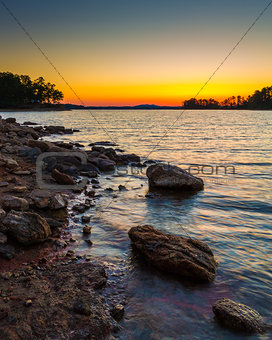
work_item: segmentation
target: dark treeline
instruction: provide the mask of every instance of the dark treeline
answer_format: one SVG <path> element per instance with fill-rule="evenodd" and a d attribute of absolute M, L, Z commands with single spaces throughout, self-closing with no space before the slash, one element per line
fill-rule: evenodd
<path fill-rule="evenodd" d="M 9 107 L 23 107 L 29 105 L 52 104 L 56 104 L 60 102 L 63 98 L 63 93 L 55 88 L 56 85 L 45 81 L 43 77 L 40 77 L 33 81 L 31 79 L 28 75 L 22 75 L 14 74 L 10 72 L 0 72 L 0 107 L 8 108 Z"/>
<path fill-rule="evenodd" d="M 189 109 L 268 109 L 272 109 L 272 86 L 268 87 L 264 87 L 262 90 L 256 90 L 253 95 L 248 96 L 246 99 L 241 96 L 233 96 L 226 99 L 221 102 L 216 101 L 212 98 L 208 99 L 198 99 L 192 98 L 188 100 L 184 101 L 184 108 Z"/>

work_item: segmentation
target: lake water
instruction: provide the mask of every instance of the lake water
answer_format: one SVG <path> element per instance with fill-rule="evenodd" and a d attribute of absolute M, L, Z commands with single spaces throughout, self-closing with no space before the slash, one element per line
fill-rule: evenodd
<path fill-rule="evenodd" d="M 187 111 L 183 113 L 176 111 L 92 111 L 96 121 L 88 110 L 60 112 L 32 112 L 0 113 L 4 117 L 16 117 L 19 122 L 29 120 L 45 125 L 60 125 L 80 129 L 79 133 L 54 138 L 56 140 L 77 141 L 86 145 L 92 141 L 111 140 L 127 152 L 133 152 L 145 158 L 164 161 L 187 169 L 192 165 L 199 165 L 191 171 L 205 180 L 205 190 L 181 201 L 174 197 L 156 198 L 145 197 L 148 187 L 144 172 L 136 169 L 120 169 L 114 174 L 100 176 L 100 181 L 102 197 L 97 200 L 97 205 L 88 212 L 91 216 L 93 247 L 87 248 L 81 233 L 82 225 L 76 219 L 70 220 L 73 235 L 77 240 L 75 247 L 76 253 L 103 257 L 105 261 L 113 263 L 125 275 L 127 304 L 124 319 L 121 323 L 123 330 L 116 335 L 117 339 L 157 340 L 188 339 L 246 339 L 243 335 L 233 334 L 214 323 L 211 306 L 218 298 L 227 297 L 255 308 L 271 323 L 272 289 L 272 152 L 272 111 Z M 157 228 L 173 234 L 194 237 L 206 242 L 212 249 L 219 263 L 217 274 L 214 283 L 202 285 L 193 285 L 170 276 L 162 274 L 142 263 L 132 253 L 127 233 L 130 228 L 140 224 L 151 224 Z M 251 339 L 271 339 L 272 335 L 268 333 L 261 336 L 252 336 Z M 124 184 L 129 190 L 119 192 L 118 184 Z M 230 166 L 225 174 L 223 169 L 216 166 Z M 105 191 L 110 186 L 114 191 Z"/>

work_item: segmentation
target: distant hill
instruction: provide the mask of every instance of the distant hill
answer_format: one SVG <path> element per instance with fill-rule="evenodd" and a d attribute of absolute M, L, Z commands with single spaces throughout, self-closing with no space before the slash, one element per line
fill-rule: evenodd
<path fill-rule="evenodd" d="M 172 110 L 176 110 L 184 108 L 181 106 L 160 106 L 152 104 L 144 104 L 133 106 L 86 106 L 70 104 L 64 104 L 65 108 L 69 109 L 74 109 L 81 110 L 79 109 L 105 110 L 155 110 L 153 109 L 160 110 L 166 110 L 164 109 Z"/>

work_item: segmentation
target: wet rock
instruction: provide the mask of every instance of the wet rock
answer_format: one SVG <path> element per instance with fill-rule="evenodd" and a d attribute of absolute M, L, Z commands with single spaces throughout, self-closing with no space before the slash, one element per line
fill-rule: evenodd
<path fill-rule="evenodd" d="M 133 154 L 125 154 L 121 156 L 127 160 L 127 161 L 132 162 L 140 163 L 141 160 L 139 156 L 135 154 L 131 153 Z"/>
<path fill-rule="evenodd" d="M 59 171 L 56 169 L 54 169 L 52 173 L 52 178 L 54 178 L 58 184 L 69 185 L 75 185 L 75 182 L 72 177 Z"/>
<path fill-rule="evenodd" d="M 100 159 L 98 163 L 98 167 L 100 171 L 105 172 L 114 171 L 116 163 L 114 161 L 107 159 L 109 160 L 105 159 Z"/>
<path fill-rule="evenodd" d="M 94 245 L 93 244 L 93 242 L 92 241 L 88 239 L 89 240 L 85 240 L 86 243 L 90 246 Z"/>
<path fill-rule="evenodd" d="M 117 321 L 119 321 L 123 318 L 124 314 L 124 306 L 120 304 L 116 304 L 112 309 L 110 313 L 113 318 Z"/>
<path fill-rule="evenodd" d="M 204 183 L 202 179 L 194 176 L 179 167 L 166 164 L 156 164 L 148 167 L 146 174 L 148 178 L 149 182 L 149 187 L 152 188 L 164 189 L 168 189 L 181 192 L 188 191 L 196 191 L 204 189 Z"/>
<path fill-rule="evenodd" d="M 77 204 L 75 205 L 74 205 L 72 209 L 80 213 L 84 213 L 87 208 L 84 204 Z"/>
<path fill-rule="evenodd" d="M 6 244 L 1 244 L 0 242 L 0 255 L 1 257 L 9 260 L 13 258 L 15 255 L 15 249 L 12 245 Z"/>
<path fill-rule="evenodd" d="M 82 216 L 81 219 L 82 223 L 86 223 L 90 222 L 90 216 Z"/>
<path fill-rule="evenodd" d="M 4 187 L 8 186 L 8 182 L 4 181 L 3 181 L 1 182 L 0 183 L 0 187 Z"/>
<path fill-rule="evenodd" d="M 243 304 L 238 303 L 229 299 L 224 298 L 217 301 L 213 306 L 213 310 L 216 319 L 222 324 L 231 329 L 248 333 L 261 333 L 265 332 L 268 327 L 265 322 L 262 316 L 258 312 L 251 308 Z"/>
<path fill-rule="evenodd" d="M 51 195 L 49 206 L 50 209 L 55 210 L 66 208 L 68 204 L 68 200 L 62 194 L 58 193 L 57 193 L 52 196 Z"/>
<path fill-rule="evenodd" d="M 159 269 L 163 271 L 171 273 L 197 281 L 210 282 L 214 279 L 217 265 L 211 250 L 205 243 L 197 240 L 173 235 L 157 230 L 153 226 L 147 225 L 130 228 L 129 234 L 132 244 L 143 256 L 147 261 Z"/>
<path fill-rule="evenodd" d="M 11 124 L 16 123 L 16 118 L 7 118 L 5 119 L 6 123 L 13 123 Z"/>
<path fill-rule="evenodd" d="M 6 195 L 1 199 L 1 203 L 2 207 L 6 210 L 19 210 L 23 211 L 28 209 L 29 208 L 29 204 L 27 200 L 23 198 L 13 196 L 9 195 Z"/>
<path fill-rule="evenodd" d="M 91 226 L 87 225 L 83 227 L 83 233 L 86 234 L 90 234 L 91 232 Z"/>
<path fill-rule="evenodd" d="M 95 195 L 95 190 L 85 190 L 85 195 L 89 197 L 94 197 Z"/>
<path fill-rule="evenodd" d="M 30 125 L 35 126 L 39 124 L 29 121 L 27 121 L 22 124 L 24 125 Z"/>
<path fill-rule="evenodd" d="M 89 146 L 96 146 L 94 145 L 103 146 L 116 146 L 117 144 L 113 142 L 107 141 L 97 141 L 99 142 L 90 143 Z"/>
<path fill-rule="evenodd" d="M 27 245 L 41 242 L 47 239 L 51 234 L 50 226 L 48 224 L 46 220 L 39 215 L 35 213 L 27 212 L 19 212 L 11 211 L 4 219 L 2 223 L 7 228 L 7 232 L 13 237 L 20 243 L 24 245 Z"/>
<path fill-rule="evenodd" d="M 123 191 L 128 190 L 125 186 L 120 184 L 118 187 L 119 191 Z"/>

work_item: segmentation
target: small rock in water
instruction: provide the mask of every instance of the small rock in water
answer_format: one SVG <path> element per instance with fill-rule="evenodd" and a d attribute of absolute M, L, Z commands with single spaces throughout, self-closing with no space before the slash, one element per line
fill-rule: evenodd
<path fill-rule="evenodd" d="M 249 333 L 263 333 L 268 327 L 265 322 L 262 316 L 258 312 L 251 308 L 243 304 L 241 304 L 226 298 L 224 298 L 217 301 L 213 306 L 213 311 L 217 320 L 224 325 L 229 328 L 238 331 Z"/>
<path fill-rule="evenodd" d="M 90 216 L 82 216 L 81 219 L 82 223 L 86 223 L 90 222 Z"/>
<path fill-rule="evenodd" d="M 91 226 L 87 225 L 83 227 L 83 233 L 86 234 L 90 234 L 91 232 Z"/>
<path fill-rule="evenodd" d="M 94 243 L 90 240 L 85 240 L 86 243 L 90 246 L 94 245 L 92 244 Z"/>
<path fill-rule="evenodd" d="M 128 189 L 123 185 L 120 184 L 118 187 L 119 191 L 126 190 Z"/>

